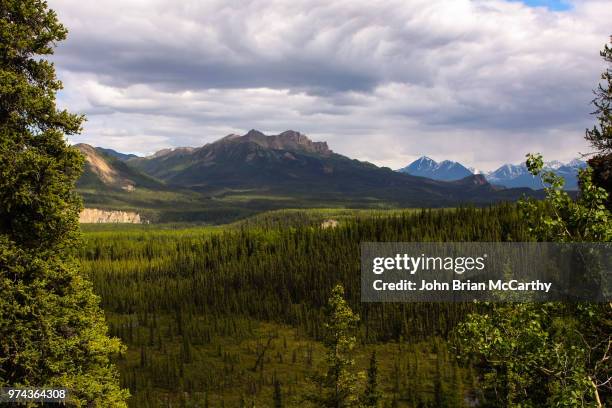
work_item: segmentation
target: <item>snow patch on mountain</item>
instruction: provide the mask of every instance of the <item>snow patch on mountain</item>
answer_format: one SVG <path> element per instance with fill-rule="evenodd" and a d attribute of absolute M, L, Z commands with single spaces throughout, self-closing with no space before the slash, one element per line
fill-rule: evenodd
<path fill-rule="evenodd" d="M 544 187 L 539 177 L 535 177 L 529 172 L 525 163 L 515 164 L 504 164 L 495 170 L 487 172 L 482 171 L 472 167 L 466 167 L 460 163 L 448 160 L 438 162 L 426 156 L 422 156 L 407 166 L 397 171 L 404 173 L 438 180 L 449 181 L 458 180 L 473 174 L 482 174 L 490 184 L 509 188 L 524 187 L 535 189 L 540 189 Z M 544 169 L 555 173 L 565 179 L 565 188 L 569 190 L 576 190 L 578 186 L 578 170 L 586 167 L 586 161 L 575 159 L 567 163 L 555 160 L 544 163 Z"/>
<path fill-rule="evenodd" d="M 459 180 L 474 174 L 471 171 L 459 163 L 454 161 L 446 160 L 439 163 L 427 156 L 422 156 L 404 168 L 397 170 L 400 172 L 416 176 L 430 178 L 435 180 L 450 181 Z"/>

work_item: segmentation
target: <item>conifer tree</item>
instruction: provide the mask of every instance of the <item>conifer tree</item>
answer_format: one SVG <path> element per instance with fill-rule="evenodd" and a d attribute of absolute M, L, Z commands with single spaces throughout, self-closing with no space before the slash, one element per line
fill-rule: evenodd
<path fill-rule="evenodd" d="M 124 407 L 128 392 L 120 389 L 116 370 L 110 362 L 109 355 L 123 350 L 119 341 L 108 337 L 103 313 L 88 281 L 80 273 L 73 254 L 79 238 L 78 217 L 82 202 L 73 189 L 82 169 L 83 161 L 78 151 L 67 144 L 65 137 L 79 132 L 84 118 L 56 108 L 55 95 L 63 86 L 56 77 L 53 64 L 41 57 L 52 54 L 54 45 L 66 38 L 67 31 L 58 20 L 56 15 L 43 0 L 0 0 L 0 386 L 66 387 L 70 390 L 75 405 Z"/>
<path fill-rule="evenodd" d="M 593 102 L 595 109 L 594 113 L 597 117 L 598 123 L 591 129 L 587 129 L 585 137 L 596 150 L 596 155 L 589 160 L 589 164 L 593 169 L 593 179 L 596 185 L 600 187 L 605 188 L 608 194 L 612 193 L 612 37 L 609 45 L 605 45 L 600 54 L 608 66 L 602 74 L 600 83 L 595 90 L 595 98 Z M 612 201 L 609 197 L 607 204 L 608 208 L 612 208 Z"/>
<path fill-rule="evenodd" d="M 601 76 L 602 83 L 598 85 L 594 92 L 595 96 L 593 103 L 596 109 L 594 114 L 597 115 L 598 123 L 591 129 L 587 129 L 585 137 L 598 152 L 606 154 L 612 152 L 612 36 L 610 40 L 610 45 L 606 44 L 600 54 L 603 59 L 608 63 L 608 66 Z"/>
<path fill-rule="evenodd" d="M 378 389 L 378 366 L 376 354 L 376 351 L 373 351 L 371 355 L 370 360 L 369 367 L 367 373 L 366 386 L 362 400 L 362 406 L 367 407 L 378 407 L 381 395 Z"/>
<path fill-rule="evenodd" d="M 282 394 L 280 382 L 276 379 L 275 378 L 274 385 L 274 392 L 273 394 L 274 408 L 282 408 L 283 405 L 282 400 Z"/>
<path fill-rule="evenodd" d="M 358 376 L 354 368 L 354 350 L 356 343 L 354 332 L 360 316 L 354 314 L 344 297 L 344 287 L 338 283 L 333 289 L 326 308 L 326 320 L 324 327 L 326 331 L 325 335 L 324 344 L 327 350 L 326 358 L 327 372 L 316 380 L 321 387 L 321 393 L 307 396 L 307 400 L 319 407 L 332 408 L 346 408 L 358 406 L 359 401 L 358 382 Z"/>

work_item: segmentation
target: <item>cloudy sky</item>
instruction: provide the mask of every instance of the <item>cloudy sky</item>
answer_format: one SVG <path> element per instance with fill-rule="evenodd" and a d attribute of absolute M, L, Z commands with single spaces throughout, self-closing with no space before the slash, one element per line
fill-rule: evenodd
<path fill-rule="evenodd" d="M 589 103 L 604 63 L 597 54 L 612 32 L 612 0 L 306 0 L 96 0 L 48 0 L 70 32 L 69 39 L 58 46 L 54 59 L 65 86 L 58 99 L 61 106 L 88 115 L 83 134 L 70 140 L 142 154 L 174 146 L 199 146 L 230 133 L 243 133 L 253 128 L 272 134 L 293 128 L 317 140 L 326 140 L 335 152 L 397 169 L 423 154 L 438 159 L 452 159 L 483 169 L 492 169 L 505 162 L 520 162 L 528 151 L 545 153 L 546 159 L 568 160 L 589 149 L 583 141 L 584 129 L 594 123 Z"/>

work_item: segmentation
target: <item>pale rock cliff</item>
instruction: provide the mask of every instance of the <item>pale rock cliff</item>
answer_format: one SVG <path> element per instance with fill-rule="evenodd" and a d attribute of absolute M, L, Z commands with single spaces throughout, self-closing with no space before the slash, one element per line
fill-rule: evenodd
<path fill-rule="evenodd" d="M 142 222 L 140 215 L 135 212 L 111 210 L 104 210 L 92 208 L 86 208 L 80 213 L 79 222 L 82 223 L 130 223 L 137 224 Z"/>

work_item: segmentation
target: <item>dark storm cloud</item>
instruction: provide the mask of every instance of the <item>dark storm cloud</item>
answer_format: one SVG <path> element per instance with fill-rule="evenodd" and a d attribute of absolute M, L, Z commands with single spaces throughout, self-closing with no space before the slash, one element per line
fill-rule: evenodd
<path fill-rule="evenodd" d="M 94 72 L 101 76 L 102 83 L 123 87 L 133 84 L 152 84 L 166 90 L 176 91 L 215 88 L 256 88 L 261 87 L 301 89 L 315 93 L 323 93 L 352 90 L 367 91 L 372 89 L 380 79 L 368 72 L 352 72 L 344 67 L 322 64 L 321 61 L 309 60 L 297 56 L 278 61 L 274 60 L 256 59 L 235 64 L 228 64 L 221 61 L 209 61 L 205 55 L 195 57 L 190 55 L 183 49 L 161 49 L 157 52 L 150 52 L 141 48 L 129 49 L 119 49 L 115 46 L 91 42 L 86 44 L 78 44 L 63 50 L 57 59 L 62 68 L 75 72 Z"/>

